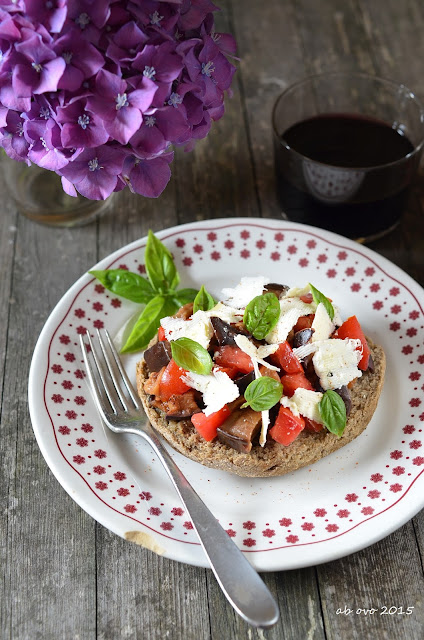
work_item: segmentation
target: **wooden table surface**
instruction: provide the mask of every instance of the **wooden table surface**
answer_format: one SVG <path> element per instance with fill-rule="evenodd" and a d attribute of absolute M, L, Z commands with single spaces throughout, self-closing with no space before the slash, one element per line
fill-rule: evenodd
<path fill-rule="evenodd" d="M 281 620 L 272 630 L 256 631 L 239 619 L 221 593 L 211 571 L 173 562 L 115 536 L 92 519 L 65 493 L 47 466 L 36 443 L 29 418 L 27 396 L 28 371 L 35 342 L 52 308 L 77 278 L 100 259 L 148 232 L 195 220 L 237 216 L 282 217 L 275 193 L 271 140 L 270 111 L 278 92 L 304 75 L 325 70 L 359 70 L 402 81 L 424 100 L 424 5 L 421 0 L 267 0 L 217 0 L 222 10 L 217 20 L 219 28 L 236 35 L 240 60 L 226 114 L 192 153 L 177 152 L 170 185 L 158 200 L 148 200 L 121 191 L 111 212 L 89 226 L 70 229 L 55 229 L 34 224 L 17 213 L 1 182 L 0 249 L 0 390 L 1 397 L 0 478 L 1 503 L 0 560 L 3 576 L 0 588 L 0 638 L 18 640 L 91 640 L 148 639 L 192 640 L 289 639 L 396 639 L 421 640 L 424 636 L 423 572 L 424 520 L 423 512 L 387 538 L 369 548 L 342 559 L 306 569 L 272 573 L 262 576 L 280 604 Z M 418 183 L 400 227 L 388 237 L 372 243 L 371 248 L 395 263 L 424 285 L 424 182 Z M 346 606 L 352 609 L 391 606 L 414 607 L 412 615 L 344 615 L 335 613 Z"/>

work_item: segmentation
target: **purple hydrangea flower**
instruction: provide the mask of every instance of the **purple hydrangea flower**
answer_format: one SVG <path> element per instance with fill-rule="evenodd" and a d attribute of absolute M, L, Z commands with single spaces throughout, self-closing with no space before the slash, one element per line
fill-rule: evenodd
<path fill-rule="evenodd" d="M 30 97 L 34 94 L 40 94 L 48 92 L 55 92 L 58 87 L 58 83 L 65 69 L 65 62 L 62 58 L 58 58 L 49 46 L 43 42 L 41 35 L 24 28 L 22 30 L 23 40 L 15 45 L 18 61 L 14 66 L 12 74 L 12 86 L 18 98 L 26 98 Z"/>
<path fill-rule="evenodd" d="M 83 85 L 84 81 L 93 76 L 104 66 L 104 59 L 100 52 L 90 43 L 85 40 L 76 28 L 72 28 L 65 34 L 56 40 L 54 47 L 55 53 L 65 61 L 66 66 L 58 84 L 58 89 L 65 89 L 72 92 L 77 90 Z"/>
<path fill-rule="evenodd" d="M 117 184 L 119 175 L 121 174 L 126 154 L 122 149 L 110 146 L 104 145 L 103 146 L 83 151 L 73 162 L 69 163 L 61 169 L 60 174 L 75 186 L 76 190 L 82 195 L 87 198 L 95 200 L 102 200 L 107 198 L 114 190 Z"/>
<path fill-rule="evenodd" d="M 210 0 L 141 0 L 122 3 L 115 0 L 0 0 L 0 145 L 12 159 L 37 164 L 61 175 L 64 191 L 75 196 L 78 192 L 89 198 L 101 199 L 128 186 L 133 191 L 148 197 L 158 197 L 171 177 L 172 146 L 183 145 L 187 151 L 194 147 L 195 141 L 207 135 L 213 122 L 224 114 L 224 94 L 229 92 L 235 68 L 228 58 L 235 55 L 235 42 L 230 34 L 215 33 L 213 13 L 217 8 Z"/>
<path fill-rule="evenodd" d="M 190 136 L 190 128 L 185 117 L 179 110 L 175 109 L 171 106 L 166 106 L 162 108 L 155 110 L 150 114 L 144 116 L 142 125 L 129 141 L 135 151 L 143 156 L 156 155 L 167 148 L 170 144 L 182 144 L 188 140 Z"/>
<path fill-rule="evenodd" d="M 27 157 L 29 147 L 29 143 L 24 136 L 24 121 L 17 111 L 12 110 L 8 110 L 5 125 L 1 130 L 1 144 L 9 157 L 17 161 L 25 161 Z"/>
<path fill-rule="evenodd" d="M 125 145 L 138 129 L 142 122 L 142 113 L 150 108 L 157 87 L 153 81 L 144 77 L 138 89 L 132 89 L 126 81 L 107 71 L 101 69 L 96 76 L 95 94 L 87 100 L 87 108 L 96 113 L 103 119 L 105 128 L 112 138 Z"/>
<path fill-rule="evenodd" d="M 26 14 L 30 19 L 32 21 L 37 21 L 43 24 L 47 29 L 53 33 L 58 33 L 61 31 L 67 15 L 66 0 L 25 0 L 25 6 Z"/>
<path fill-rule="evenodd" d="M 101 118 L 94 112 L 86 109 L 87 98 L 82 98 L 57 109 L 57 120 L 61 127 L 61 141 L 64 148 L 88 148 L 100 146 L 106 143 L 109 139 L 109 134 L 104 127 Z"/>
<path fill-rule="evenodd" d="M 153 102 L 153 106 L 162 107 L 166 99 L 170 95 L 172 88 L 172 84 L 179 76 L 183 68 L 182 58 L 175 53 L 175 43 L 170 42 L 166 42 L 158 46 L 147 45 L 143 48 L 142 52 L 136 57 L 131 67 L 140 72 L 142 78 L 147 78 L 152 80 L 157 86 L 157 92 Z M 141 82 L 137 78 L 137 83 Z"/>
<path fill-rule="evenodd" d="M 24 135 L 30 144 L 28 152 L 28 159 L 41 167 L 54 171 L 58 171 L 68 164 L 68 160 L 61 149 L 60 130 L 57 124 L 50 118 L 47 120 L 27 120 L 24 124 Z"/>
<path fill-rule="evenodd" d="M 124 164 L 123 174 L 132 191 L 147 197 L 155 198 L 159 196 L 167 185 L 171 176 L 169 165 L 173 158 L 173 153 L 168 153 L 149 159 L 138 158 L 135 156 L 128 156 Z"/>

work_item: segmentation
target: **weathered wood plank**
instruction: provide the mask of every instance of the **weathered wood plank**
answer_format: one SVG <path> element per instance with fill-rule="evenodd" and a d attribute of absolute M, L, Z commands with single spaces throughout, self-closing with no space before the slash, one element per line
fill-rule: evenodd
<path fill-rule="evenodd" d="M 133 194 L 127 189 L 115 195 L 112 205 L 105 215 L 98 220 L 98 255 L 93 257 L 93 263 L 107 256 L 114 251 L 146 235 L 149 229 L 156 231 L 162 230 L 177 224 L 176 206 L 175 199 L 176 181 L 173 174 L 167 187 L 158 199 L 145 198 L 137 194 Z M 171 171 L 175 165 L 171 164 Z"/>
<path fill-rule="evenodd" d="M 408 638 L 408 640 L 420 640 L 424 633 L 424 605 L 422 599 L 424 581 L 420 559 L 411 522 L 387 538 L 367 549 L 337 562 L 329 563 L 319 568 L 319 583 L 323 596 L 323 607 L 326 632 L 328 640 L 344 637 L 354 640 L 372 640 L 376 638 Z M 403 614 L 400 609 L 386 613 L 392 607 L 402 607 Z M 364 614 L 363 610 L 376 609 L 374 613 Z M 406 612 L 408 607 L 413 607 L 409 616 Z M 337 613 L 340 610 L 352 613 Z"/>
<path fill-rule="evenodd" d="M 145 638 L 149 640 L 161 640 L 165 638 L 195 640 L 201 640 L 209 637 L 209 620 L 205 574 L 204 570 L 177 563 L 158 556 L 154 553 L 103 530 L 98 548 L 97 561 L 98 587 L 98 639 L 105 640 L 117 638 Z"/>
<path fill-rule="evenodd" d="M 227 96 L 225 103 L 226 112 L 221 120 L 214 122 L 207 138 L 197 142 L 195 149 L 189 153 L 185 153 L 183 149 L 176 149 L 175 169 L 177 192 L 178 219 L 180 223 L 213 218 L 241 216 L 259 216 L 258 202 L 255 187 L 255 179 L 245 126 L 245 115 L 241 84 L 241 73 L 239 69 L 236 73 L 233 85 L 234 95 L 230 100 Z M 216 16 L 216 31 L 233 32 L 230 16 L 229 1 L 219 3 L 223 11 Z"/>
<path fill-rule="evenodd" d="M 305 58 L 305 65 L 309 74 L 320 73 L 327 71 L 348 71 L 353 70 L 371 73 L 375 71 L 370 50 L 369 37 L 364 25 L 361 13 L 355 0 L 351 0 L 341 3 L 336 0 L 329 0 L 324 3 L 318 3 L 311 0 L 292 0 L 302 41 Z"/>
<path fill-rule="evenodd" d="M 264 581 L 278 602 L 280 613 L 280 620 L 275 626 L 267 630 L 255 630 L 244 622 L 233 610 L 226 601 L 213 578 L 212 573 L 208 572 L 209 583 L 210 609 L 211 626 L 212 632 L 211 640 L 220 640 L 224 638 L 249 638 L 249 640 L 279 640 L 283 638 L 287 640 L 297 640 L 303 638 L 310 640 L 323 640 L 325 636 L 323 626 L 320 599 L 315 574 L 315 570 L 313 568 L 296 571 L 260 574 Z"/>
<path fill-rule="evenodd" d="M 271 114 L 274 102 L 280 93 L 293 82 L 303 76 L 305 71 L 303 59 L 304 55 L 297 25 L 294 8 L 291 3 L 274 0 L 266 3 L 247 0 L 241 3 L 234 0 L 231 4 L 231 28 L 237 38 L 239 58 L 237 81 L 242 99 L 243 109 L 239 114 L 245 118 L 244 126 L 248 132 L 249 148 L 259 201 L 259 206 L 263 216 L 281 218 L 281 209 L 276 197 L 273 155 L 273 145 L 271 125 Z M 241 154 L 237 162 L 247 162 L 247 156 Z"/>
<path fill-rule="evenodd" d="M 418 0 L 406 0 L 400 3 L 395 0 L 387 0 L 383 6 L 362 0 L 358 0 L 364 26 L 367 32 L 375 67 L 375 72 L 396 82 L 402 82 L 414 91 L 422 98 L 424 97 L 424 81 L 421 62 L 424 51 L 424 43 L 422 37 L 424 25 L 424 9 L 422 3 Z"/>
<path fill-rule="evenodd" d="M 59 637 L 94 637 L 95 625 L 92 616 L 95 600 L 94 523 L 64 492 L 53 478 L 39 451 L 30 424 L 27 399 L 27 375 L 33 347 L 45 320 L 59 297 L 87 266 L 88 257 L 95 242 L 93 230 L 64 231 L 40 227 L 19 217 L 15 258 L 10 267 L 13 274 L 13 288 L 8 333 L 0 446 L 5 454 L 2 458 L 3 472 L 8 481 L 3 486 L 8 489 L 9 509 L 7 523 L 6 560 L 4 566 L 4 596 L 0 599 L 6 639 L 41 638 L 53 640 Z"/>

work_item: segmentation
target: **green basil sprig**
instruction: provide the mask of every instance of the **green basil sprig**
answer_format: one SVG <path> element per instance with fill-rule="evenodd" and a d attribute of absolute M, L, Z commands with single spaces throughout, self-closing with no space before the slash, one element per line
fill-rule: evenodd
<path fill-rule="evenodd" d="M 213 308 L 216 304 L 214 299 L 208 292 L 203 285 L 202 285 L 194 300 L 193 307 L 193 313 L 199 310 L 207 311 Z"/>
<path fill-rule="evenodd" d="M 196 374 L 206 375 L 210 374 L 213 366 L 212 358 L 206 349 L 196 341 L 186 337 L 183 337 L 171 342 L 171 348 L 172 356 L 177 365 Z"/>
<path fill-rule="evenodd" d="M 258 412 L 270 409 L 281 399 L 283 392 L 283 387 L 281 383 L 273 378 L 267 376 L 263 376 L 251 382 L 247 387 L 244 394 L 245 402 L 241 407 L 244 408 L 250 406 L 253 410 Z"/>
<path fill-rule="evenodd" d="M 332 390 L 326 390 L 318 406 L 321 417 L 327 429 L 332 433 L 340 437 L 343 433 L 346 426 L 347 417 L 346 414 L 346 408 L 343 400 L 339 394 Z"/>
<path fill-rule="evenodd" d="M 280 307 L 278 299 L 274 293 L 269 292 L 262 295 L 257 296 L 250 301 L 245 310 L 243 320 L 247 329 L 256 339 L 261 340 L 274 328 L 278 321 L 280 314 Z"/>
<path fill-rule="evenodd" d="M 151 299 L 155 297 L 156 293 L 149 281 L 138 274 L 124 269 L 113 269 L 109 270 L 92 270 L 89 273 L 98 279 L 104 287 L 112 292 L 136 303 L 147 304 Z"/>
<path fill-rule="evenodd" d="M 122 353 L 128 353 L 144 349 L 149 343 L 156 333 L 159 327 L 161 318 L 166 316 L 171 315 L 177 311 L 178 306 L 163 296 L 157 295 L 151 300 L 150 300 L 138 317 L 124 345 L 121 350 Z"/>
<path fill-rule="evenodd" d="M 334 316 L 334 310 L 333 306 L 328 298 L 311 284 L 309 282 L 313 299 L 316 304 L 322 303 L 324 306 L 331 320 L 333 320 Z"/>
<path fill-rule="evenodd" d="M 136 303 L 146 305 L 136 318 L 129 336 L 121 351 L 127 353 L 145 349 L 159 328 L 161 318 L 175 313 L 179 307 L 193 301 L 199 292 L 195 289 L 189 288 L 177 289 L 180 279 L 171 254 L 158 238 L 149 230 L 145 253 L 145 263 L 147 278 L 124 269 L 96 270 L 88 272 L 98 279 L 105 288 L 122 297 Z"/>
<path fill-rule="evenodd" d="M 175 289 L 179 283 L 180 278 L 175 266 L 171 253 L 169 251 L 153 233 L 150 229 L 148 233 L 148 238 L 145 251 L 145 261 L 146 271 L 150 281 L 155 290 L 161 293 L 166 293 L 171 289 Z"/>

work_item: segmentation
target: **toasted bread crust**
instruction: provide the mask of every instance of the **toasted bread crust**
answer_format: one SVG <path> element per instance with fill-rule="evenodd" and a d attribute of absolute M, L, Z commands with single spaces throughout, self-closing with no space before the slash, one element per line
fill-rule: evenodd
<path fill-rule="evenodd" d="M 386 359 L 383 348 L 368 340 L 374 364 L 374 372 L 367 371 L 357 380 L 351 393 L 352 399 L 352 407 L 343 435 L 339 438 L 326 430 L 317 433 L 301 432 L 297 439 L 287 447 L 271 440 L 267 441 L 265 448 L 255 444 L 250 453 L 240 453 L 228 446 L 217 441 L 207 442 L 198 434 L 190 421 L 179 421 L 167 420 L 165 416 L 149 405 L 149 399 L 143 388 L 144 383 L 147 378 L 147 369 L 143 360 L 137 364 L 137 389 L 152 426 L 178 451 L 187 457 L 206 466 L 246 477 L 262 477 L 281 476 L 313 463 L 346 445 L 362 433 L 372 418 L 378 402 L 384 381 Z"/>

